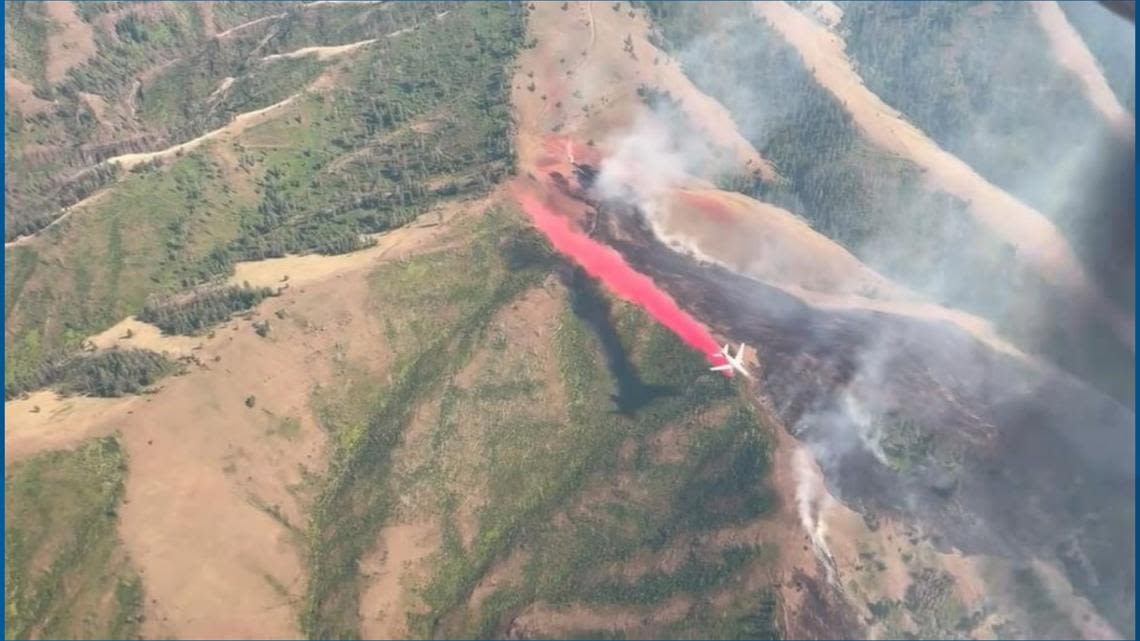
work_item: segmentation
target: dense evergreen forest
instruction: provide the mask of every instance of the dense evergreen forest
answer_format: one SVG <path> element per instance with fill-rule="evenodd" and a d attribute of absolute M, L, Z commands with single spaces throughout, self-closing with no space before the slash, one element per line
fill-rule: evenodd
<path fill-rule="evenodd" d="M 157 326 L 165 333 L 173 334 L 194 335 L 228 319 L 236 312 L 252 309 L 265 297 L 273 295 L 273 290 L 265 287 L 255 288 L 246 284 L 239 286 L 212 287 L 179 295 L 171 299 L 149 301 L 139 315 L 139 319 Z"/>
<path fill-rule="evenodd" d="M 165 376 L 181 370 L 181 365 L 154 351 L 142 349 L 113 349 L 90 354 L 81 354 L 63 358 L 46 364 L 31 374 L 5 385 L 5 400 L 10 400 L 35 389 L 51 387 L 66 395 L 87 395 L 101 397 L 115 397 L 139 393 Z"/>

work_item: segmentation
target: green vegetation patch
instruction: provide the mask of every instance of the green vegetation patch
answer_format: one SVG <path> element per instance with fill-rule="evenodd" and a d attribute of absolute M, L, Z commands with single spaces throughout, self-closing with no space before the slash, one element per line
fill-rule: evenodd
<path fill-rule="evenodd" d="M 46 84 L 44 69 L 46 61 L 46 48 L 49 25 L 40 3 L 6 2 L 4 8 L 5 36 L 5 66 L 13 70 L 26 81 L 42 89 Z"/>
<path fill-rule="evenodd" d="M 65 359 L 57 363 L 49 363 L 30 375 L 16 380 L 4 390 L 7 400 L 30 391 L 45 387 L 54 387 L 64 395 L 85 395 L 101 397 L 117 397 L 141 392 L 165 376 L 182 371 L 183 366 L 154 351 L 143 349 L 114 349 L 91 354 L 82 354 Z"/>
<path fill-rule="evenodd" d="M 388 477 L 392 467 L 391 457 L 418 405 L 463 364 L 494 313 L 544 277 L 545 269 L 507 270 L 497 246 L 499 238 L 510 234 L 515 223 L 502 213 L 487 212 L 463 248 L 429 254 L 381 267 L 371 277 L 372 292 L 382 313 L 401 319 L 394 346 L 397 358 L 389 384 L 379 386 L 356 374 L 361 383 L 344 385 L 330 397 L 318 390 L 317 416 L 332 434 L 335 445 L 325 485 L 311 516 L 309 539 L 310 580 L 302 615 L 302 625 L 308 635 L 319 638 L 358 636 L 359 587 L 357 565 L 362 555 L 373 547 L 380 527 L 394 507 Z"/>
<path fill-rule="evenodd" d="M 410 629 L 423 636 L 493 637 L 503 635 L 505 622 L 531 602 L 580 603 L 638 608 L 652 606 L 676 594 L 704 595 L 731 585 L 752 563 L 775 551 L 746 545 L 693 553 L 675 571 L 652 570 L 632 580 L 613 575 L 610 566 L 630 560 L 638 551 L 662 551 L 687 534 L 756 518 L 769 508 L 762 480 L 768 465 L 765 442 L 754 417 L 723 377 L 708 376 L 702 358 L 634 308 L 619 306 L 613 323 L 646 383 L 668 383 L 683 389 L 674 396 L 657 398 L 631 416 L 612 412 L 611 379 L 592 329 L 564 306 L 553 340 L 559 387 L 566 399 L 556 401 L 563 418 L 539 411 L 552 393 L 548 382 L 527 396 L 507 400 L 451 387 L 441 399 L 432 460 L 443 461 L 427 478 L 442 487 L 443 544 L 435 560 L 435 572 L 421 592 L 429 611 L 409 616 Z M 660 462 L 647 452 L 648 441 L 664 427 L 679 425 L 694 433 L 680 462 Z M 523 554 L 522 575 L 488 595 L 476 609 L 469 604 L 473 590 L 501 561 Z M 526 353 L 499 357 L 481 366 L 476 377 L 500 385 L 512 375 L 521 383 L 526 375 Z M 470 544 L 465 543 L 459 505 L 471 501 L 474 487 L 483 487 Z M 697 506 L 693 498 L 702 491 L 711 495 L 708 506 Z M 634 455 L 621 454 L 632 440 Z"/>
<path fill-rule="evenodd" d="M 25 247 L 5 253 L 7 273 L 17 276 L 6 281 L 6 383 L 74 350 L 84 338 L 140 311 L 151 296 L 163 296 L 231 274 L 234 262 L 308 252 L 343 253 L 371 245 L 369 234 L 400 226 L 447 199 L 482 195 L 511 172 L 513 160 L 508 101 L 509 65 L 522 40 L 522 6 L 488 3 L 463 5 L 438 19 L 421 5 L 351 5 L 327 13 L 327 7 L 298 10 L 318 21 L 351 9 L 378 21 L 373 28 L 419 26 L 360 49 L 337 66 L 332 87 L 302 96 L 267 122 L 246 132 L 226 150 L 210 144 L 175 159 L 168 168 L 144 166 L 131 172 L 104 196 L 81 209 Z M 216 100 L 218 112 L 257 108 L 305 88 L 316 71 L 329 68 L 311 56 L 253 64 Z M 193 33 L 193 5 L 178 6 L 162 18 L 138 18 L 112 46 L 129 51 L 151 51 L 169 36 Z M 209 83 L 188 82 L 186 67 L 174 62 L 153 79 L 154 114 L 168 113 L 176 88 L 186 84 L 201 92 Z M 26 127 L 18 133 L 27 143 L 69 149 L 79 134 L 54 133 L 44 138 Z M 147 140 L 119 152 L 161 146 L 162 141 Z M 61 167 L 38 170 L 47 175 L 69 174 Z M 9 186 L 30 185 L 22 178 L 9 176 Z M 102 91 L 100 82 L 95 75 L 86 90 Z M 99 72 L 123 74 L 129 65 Z M 99 186 L 103 169 L 90 178 Z M 96 73 L 87 65 L 74 73 Z M 362 40 L 378 34 L 367 29 Z M 14 117 L 5 128 L 18 128 Z M 36 206 L 36 213 L 55 210 Z"/>
<path fill-rule="evenodd" d="M 116 534 L 116 511 L 122 498 L 126 457 L 115 437 L 105 437 L 87 443 L 74 451 L 51 452 L 7 466 L 5 477 L 5 606 L 6 638 L 42 638 L 115 639 L 136 638 L 142 614 L 143 596 L 141 580 L 128 561 Z"/>
<path fill-rule="evenodd" d="M 250 310 L 265 298 L 274 295 L 274 291 L 266 287 L 252 287 L 246 283 L 240 286 L 211 287 L 192 291 L 167 300 L 157 300 L 148 302 L 139 315 L 139 319 L 153 324 L 168 334 L 196 335 L 230 318 L 234 313 Z"/>
<path fill-rule="evenodd" d="M 42 364 L 69 355 L 84 339 L 141 310 L 148 298 L 157 293 L 169 293 L 194 281 L 187 268 L 234 233 L 234 209 L 241 197 L 225 188 L 221 167 L 203 150 L 179 158 L 167 171 L 132 174 L 101 199 L 76 211 L 73 216 L 47 231 L 36 242 L 5 253 L 6 272 L 17 276 L 5 281 L 7 342 L 5 354 L 6 384 L 39 368 Z"/>
<path fill-rule="evenodd" d="M 734 594 L 727 608 L 719 612 L 706 600 L 701 600 L 685 618 L 669 626 L 662 636 L 667 638 L 686 639 L 783 639 L 784 635 L 780 625 L 780 597 L 774 589 L 766 588 L 756 591 L 741 591 Z"/>
<path fill-rule="evenodd" d="M 189 139 L 201 133 L 223 126 L 238 114 L 263 108 L 279 102 L 307 87 L 327 65 L 316 56 L 303 56 L 295 58 L 283 58 L 255 65 L 239 78 L 232 78 L 223 89 L 223 79 L 218 72 L 218 68 L 236 67 L 248 52 L 238 49 L 211 47 L 204 50 L 205 59 L 182 59 L 174 62 L 142 89 L 139 105 L 139 117 L 152 128 L 169 130 L 170 138 Z"/>
<path fill-rule="evenodd" d="M 620 306 L 614 323 L 647 383 L 690 381 L 675 397 L 657 398 L 632 417 L 611 413 L 611 380 L 594 333 L 564 302 L 554 322 L 534 328 L 543 333 L 556 326 L 550 353 L 536 361 L 527 348 L 502 335 L 497 317 L 512 314 L 518 294 L 537 285 L 554 264 L 536 236 L 494 211 L 458 232 L 469 239 L 465 246 L 382 266 L 370 278 L 375 308 L 383 320 L 394 361 L 391 379 L 378 380 L 361 366 L 343 360 L 334 382 L 315 391 L 313 405 L 318 421 L 332 436 L 334 457 L 309 527 L 311 581 L 301 619 L 308 636 L 358 635 L 360 558 L 374 547 L 380 527 L 398 518 L 440 518 L 442 545 L 431 561 L 432 575 L 416 591 L 428 609 L 409 615 L 409 628 L 415 636 L 499 636 L 511 613 L 539 600 L 649 607 L 675 594 L 703 595 L 732 587 L 744 571 L 776 551 L 748 545 L 696 551 L 678 569 L 623 580 L 608 570 L 640 550 L 663 550 L 685 534 L 719 528 L 762 516 L 770 507 L 763 480 L 768 468 L 767 444 L 755 417 L 725 378 L 709 375 L 702 359 L 638 311 Z M 658 430 L 680 423 L 693 432 L 683 461 L 670 463 L 618 454 L 631 437 L 644 448 Z M 525 549 L 530 556 L 518 582 L 490 593 L 477 609 L 468 605 L 474 588 L 504 559 Z M 611 493 L 617 475 L 632 477 L 619 493 Z M 711 495 L 708 505 L 696 506 L 695 495 Z M 750 625 L 741 613 L 737 630 Z"/>
<path fill-rule="evenodd" d="M 954 578 L 946 572 L 924 567 L 911 576 L 911 582 L 907 589 L 903 603 L 919 627 L 919 636 L 938 636 L 940 632 L 951 630 L 961 621 L 967 613 L 954 594 Z"/>
<path fill-rule="evenodd" d="M 601 582 L 589 591 L 587 600 L 600 603 L 627 604 L 648 604 L 659 603 L 677 593 L 702 593 L 713 588 L 722 586 L 752 559 L 759 554 L 759 546 L 731 546 L 721 551 L 717 560 L 708 561 L 691 552 L 683 564 L 673 572 L 652 569 L 633 582 L 610 580 Z"/>
<path fill-rule="evenodd" d="M 372 244 L 362 236 L 401 226 L 449 197 L 482 195 L 514 169 L 508 101 L 509 63 L 522 41 L 522 17 L 518 6 L 485 4 L 459 7 L 441 18 L 425 17 L 417 28 L 363 47 L 352 64 L 338 68 L 335 90 L 301 99 L 294 115 L 259 125 L 242 136 L 234 149 L 244 166 L 255 172 L 260 199 L 255 211 L 243 219 L 242 234 L 223 250 L 208 259 L 213 269 L 224 272 L 233 260 L 254 260 L 294 253 L 343 254 Z"/>

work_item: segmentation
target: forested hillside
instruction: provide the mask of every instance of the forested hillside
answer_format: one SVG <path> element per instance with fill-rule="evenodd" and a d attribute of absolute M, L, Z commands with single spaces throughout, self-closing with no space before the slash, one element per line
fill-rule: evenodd
<path fill-rule="evenodd" d="M 287 13 L 193 47 L 162 49 L 183 55 L 154 73 L 172 92 L 211 84 L 189 77 L 210 71 L 216 77 L 238 74 L 220 95 L 231 102 L 219 111 L 189 109 L 187 121 L 176 111 L 155 120 L 171 128 L 146 148 L 182 140 L 225 122 L 239 110 L 260 108 L 288 98 L 271 120 L 196 148 L 137 164 L 107 191 L 31 241 L 8 248 L 6 289 L 7 383 L 78 346 L 82 339 L 141 309 L 152 295 L 168 295 L 230 274 L 234 262 L 307 252 L 342 253 L 369 245 L 367 235 L 405 223 L 441 199 L 483 193 L 510 171 L 512 160 L 506 92 L 510 52 L 523 44 L 518 6 L 472 6 L 452 11 L 447 6 L 358 4 L 311 8 L 291 4 Z M 337 44 L 371 38 L 377 40 L 339 58 L 309 54 L 264 61 L 274 51 L 296 51 L 317 42 Z M 154 30 L 176 18 L 164 13 L 159 18 L 127 11 L 99 14 Z M 66 82 L 93 82 L 87 89 L 114 91 L 114 85 L 84 80 L 92 65 L 106 64 L 108 53 L 72 70 Z M 212 63 L 210 57 L 244 42 L 247 49 L 231 51 L 232 64 Z M 74 135 L 60 132 L 55 149 L 75 150 Z M 52 131 L 69 119 L 43 116 L 43 126 Z M 184 94 L 168 101 L 182 107 L 202 100 Z M 30 184 L 26 175 L 6 182 L 16 191 Z M 44 175 L 62 175 L 46 165 L 37 165 Z M 18 207 L 9 209 L 9 220 L 22 220 Z M 190 4 L 173 10 L 197 15 Z M 452 46 L 464 55 L 450 56 Z"/>

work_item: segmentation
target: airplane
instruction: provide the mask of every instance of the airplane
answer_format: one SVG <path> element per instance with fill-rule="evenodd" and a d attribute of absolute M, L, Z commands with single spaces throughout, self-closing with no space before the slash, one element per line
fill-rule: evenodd
<path fill-rule="evenodd" d="M 727 363 L 709 368 L 712 371 L 722 371 L 735 370 L 750 379 L 754 377 L 746 370 L 743 360 L 745 344 L 741 343 L 739 348 L 735 356 L 732 355 L 728 344 L 726 343 L 719 352 L 712 354 L 713 357 L 723 357 Z"/>

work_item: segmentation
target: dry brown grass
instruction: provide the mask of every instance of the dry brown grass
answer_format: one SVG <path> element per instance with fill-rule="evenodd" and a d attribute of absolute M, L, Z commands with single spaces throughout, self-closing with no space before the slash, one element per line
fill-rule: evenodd
<path fill-rule="evenodd" d="M 45 69 L 45 75 L 48 82 L 55 83 L 63 79 L 69 70 L 86 62 L 96 51 L 93 28 L 79 17 L 72 2 L 59 1 L 43 3 L 47 17 L 58 26 L 58 30 L 49 31 L 47 46 L 48 53 Z"/>

